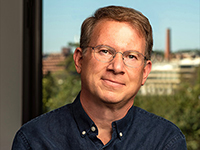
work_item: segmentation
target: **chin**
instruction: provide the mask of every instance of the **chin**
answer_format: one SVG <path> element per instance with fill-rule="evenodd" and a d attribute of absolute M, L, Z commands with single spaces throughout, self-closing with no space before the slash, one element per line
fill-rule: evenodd
<path fill-rule="evenodd" d="M 105 97 L 105 93 L 102 99 L 103 102 L 109 104 L 117 104 L 123 101 L 124 98 L 120 98 L 118 94 L 106 94 L 106 95 Z"/>

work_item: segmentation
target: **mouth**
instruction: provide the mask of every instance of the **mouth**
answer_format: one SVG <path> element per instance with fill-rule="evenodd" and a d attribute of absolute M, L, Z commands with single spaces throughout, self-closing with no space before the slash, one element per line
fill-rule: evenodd
<path fill-rule="evenodd" d="M 106 86 L 117 87 L 121 87 L 125 86 L 125 83 L 115 80 L 110 79 L 106 79 L 102 78 L 103 82 Z"/>

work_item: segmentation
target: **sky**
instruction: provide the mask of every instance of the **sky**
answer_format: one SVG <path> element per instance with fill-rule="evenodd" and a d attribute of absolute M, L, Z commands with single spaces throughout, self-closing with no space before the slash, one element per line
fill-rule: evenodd
<path fill-rule="evenodd" d="M 82 22 L 88 17 L 90 17 L 98 8 L 110 5 L 114 5 L 130 7 L 135 9 L 143 13 L 149 20 L 152 26 L 154 43 L 153 50 L 164 50 L 166 41 L 166 31 L 168 27 L 171 32 L 171 51 L 174 52 L 181 50 L 188 49 L 200 49 L 200 0 L 97 0 L 43 0 L 43 53 L 54 53 L 61 52 L 62 47 L 67 47 L 69 42 L 79 42 L 80 30 Z"/>

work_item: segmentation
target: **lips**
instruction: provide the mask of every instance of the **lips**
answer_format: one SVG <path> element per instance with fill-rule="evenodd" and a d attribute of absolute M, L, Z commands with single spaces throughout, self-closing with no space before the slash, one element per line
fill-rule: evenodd
<path fill-rule="evenodd" d="M 106 78 L 102 78 L 102 79 L 104 83 L 105 84 L 109 86 L 116 87 L 120 87 L 125 86 L 125 83 L 124 83 L 120 81 Z"/>

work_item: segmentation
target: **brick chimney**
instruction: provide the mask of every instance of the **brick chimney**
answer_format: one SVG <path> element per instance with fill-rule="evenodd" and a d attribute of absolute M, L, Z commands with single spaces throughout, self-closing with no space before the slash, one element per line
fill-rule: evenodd
<path fill-rule="evenodd" d="M 171 54 L 170 50 L 171 52 L 170 38 L 170 30 L 168 27 L 166 34 L 166 43 L 165 56 L 165 60 L 168 60 L 169 62 L 170 58 L 170 52 Z"/>

